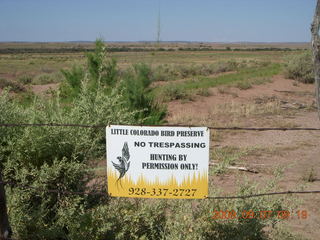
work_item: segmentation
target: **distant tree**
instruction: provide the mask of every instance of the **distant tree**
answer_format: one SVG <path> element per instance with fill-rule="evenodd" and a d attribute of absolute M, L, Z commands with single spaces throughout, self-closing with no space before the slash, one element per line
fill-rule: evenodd
<path fill-rule="evenodd" d="M 320 26 L 320 0 L 317 0 L 317 3 L 315 12 L 312 25 L 311 27 L 312 39 L 313 58 L 314 64 L 315 79 L 316 89 L 316 103 L 317 101 L 319 120 L 320 118 L 320 38 L 319 34 Z"/>

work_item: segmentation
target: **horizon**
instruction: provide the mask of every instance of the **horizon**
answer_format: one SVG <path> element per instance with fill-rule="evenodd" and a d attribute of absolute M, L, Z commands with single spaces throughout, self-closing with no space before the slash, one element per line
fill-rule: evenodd
<path fill-rule="evenodd" d="M 312 42 L 310 41 L 305 41 L 297 42 L 293 41 L 285 42 L 286 41 L 280 42 L 259 42 L 243 41 L 227 42 L 229 41 L 223 42 L 219 42 L 199 41 L 195 41 L 189 40 L 191 41 L 185 40 L 170 40 L 166 41 L 160 41 L 160 43 L 198 43 L 219 44 L 240 44 L 244 43 L 255 44 L 279 44 L 283 43 L 290 44 L 298 44 L 298 43 L 302 44 L 306 44 Z M 93 43 L 97 40 L 71 40 L 69 41 L 0 41 L 0 43 Z M 155 40 L 139 40 L 135 41 L 117 40 L 111 41 L 103 40 L 104 43 L 157 43 L 157 41 Z"/>

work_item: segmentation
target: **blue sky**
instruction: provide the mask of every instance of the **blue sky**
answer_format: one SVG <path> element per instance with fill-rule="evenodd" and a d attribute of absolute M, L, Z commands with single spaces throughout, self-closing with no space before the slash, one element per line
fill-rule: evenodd
<path fill-rule="evenodd" d="M 186 41 L 229 42 L 247 41 L 252 42 L 301 42 L 310 41 L 310 26 L 317 0 L 0 0 L 0 41 L 57 41 L 94 40 L 99 37 L 103 37 L 107 41 L 139 41 L 143 40 L 154 41 L 157 37 L 157 24 L 159 4 L 161 11 L 161 41 L 173 41 L 177 40 Z"/>

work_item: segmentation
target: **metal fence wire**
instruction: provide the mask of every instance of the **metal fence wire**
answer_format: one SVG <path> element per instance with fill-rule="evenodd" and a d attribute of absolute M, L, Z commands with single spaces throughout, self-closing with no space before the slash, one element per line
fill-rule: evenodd
<path fill-rule="evenodd" d="M 33 189 L 41 192 L 56 193 L 67 195 L 97 195 L 109 197 L 111 196 L 106 192 L 82 192 L 68 191 L 64 191 L 57 189 L 46 189 L 38 188 L 31 186 L 19 184 L 14 182 L 10 182 L 2 181 L 0 184 L 23 189 Z M 223 200 L 240 199 L 245 199 L 257 197 L 277 195 L 305 194 L 319 194 L 320 190 L 308 191 L 292 191 L 288 190 L 290 191 L 285 191 L 264 193 L 247 195 L 239 196 L 209 196 L 205 199 Z M 0 127 L 69 127 L 92 128 L 104 128 L 108 125 L 95 125 L 73 124 L 47 123 L 0 123 Z M 208 129 L 215 130 L 231 130 L 235 131 L 239 130 L 252 131 L 320 131 L 320 128 L 284 128 L 274 128 L 266 127 L 262 128 L 254 127 L 256 128 L 244 127 L 217 127 L 209 126 Z M 194 125 L 148 125 L 154 127 L 159 126 L 166 127 L 164 126 L 173 127 L 199 127 Z M 140 125 L 132 125 L 135 126 L 142 126 Z"/>

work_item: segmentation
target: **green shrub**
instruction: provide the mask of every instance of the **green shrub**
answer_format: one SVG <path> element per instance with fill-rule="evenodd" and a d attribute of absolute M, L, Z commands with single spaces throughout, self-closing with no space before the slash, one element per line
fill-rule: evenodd
<path fill-rule="evenodd" d="M 95 43 L 95 48 L 94 52 L 90 53 L 87 54 L 87 61 L 88 69 L 90 74 L 90 78 L 92 85 L 93 89 L 94 88 L 100 85 L 100 84 L 104 86 L 113 86 L 117 81 L 118 72 L 117 68 L 117 64 L 115 59 L 111 59 L 107 58 L 107 49 L 102 40 L 98 39 Z"/>
<path fill-rule="evenodd" d="M 99 214 L 105 222 L 109 224 L 109 231 L 106 232 L 105 239 L 147 239 L 158 240 L 165 238 L 164 231 L 166 224 L 166 213 L 167 201 L 163 200 L 157 200 L 152 203 L 150 200 L 144 200 L 142 199 L 134 201 L 130 201 L 129 199 L 118 199 L 116 200 L 112 200 L 108 206 L 101 207 L 99 210 L 105 213 L 105 215 Z"/>
<path fill-rule="evenodd" d="M 80 94 L 82 82 L 84 81 L 85 73 L 82 67 L 74 65 L 71 70 L 60 70 L 63 75 L 65 79 L 66 80 L 62 82 L 59 87 L 60 92 L 60 96 L 66 99 L 68 98 L 71 99 L 75 97 Z"/>
<path fill-rule="evenodd" d="M 107 57 L 107 49 L 102 40 L 96 40 L 94 52 L 87 54 L 87 64 L 86 68 L 79 66 L 73 66 L 72 69 L 68 70 L 65 69 L 61 71 L 65 79 L 60 86 L 61 97 L 65 99 L 72 99 L 79 95 L 81 91 L 83 81 L 87 81 L 88 87 L 91 91 L 95 91 L 99 88 L 110 88 L 114 87 L 117 83 L 119 74 L 116 61 Z"/>
<path fill-rule="evenodd" d="M 250 240 L 263 239 L 269 239 L 265 230 L 269 227 L 269 232 L 276 234 L 278 230 L 275 226 L 279 225 L 281 220 L 277 216 L 277 211 L 286 210 L 292 211 L 296 205 L 294 201 L 290 201 L 287 197 L 273 197 L 266 196 L 266 197 L 242 199 L 224 200 L 209 200 L 211 199 L 197 201 L 173 200 L 168 202 L 167 206 L 168 212 L 166 216 L 165 239 L 174 239 L 172 240 L 184 239 L 188 240 L 195 239 L 221 239 L 225 240 L 230 239 L 246 239 Z M 268 183 L 264 189 L 259 189 L 257 185 L 247 181 L 237 184 L 239 185 L 237 195 L 241 196 L 277 190 L 276 183 L 279 179 L 277 176 L 276 179 Z M 230 211 L 234 210 L 239 218 L 233 219 L 214 219 L 214 211 Z M 255 217 L 251 219 L 241 218 L 243 212 L 245 213 L 249 211 L 254 212 Z M 259 217 L 260 211 L 272 211 L 272 215 L 264 219 Z M 220 195 L 217 190 L 213 195 Z"/>
<path fill-rule="evenodd" d="M 74 65 L 71 70 L 61 70 L 61 71 L 67 82 L 72 88 L 80 90 L 81 86 L 81 82 L 83 81 L 84 75 L 84 70 L 81 68 L 83 67 L 78 66 Z"/>
<path fill-rule="evenodd" d="M 59 127 L 27 127 L 25 128 L 0 128 L 0 166 L 4 166 L 4 179 L 18 184 L 30 186 L 32 188 L 14 188 L 9 192 L 8 203 L 10 209 L 9 214 L 15 234 L 20 239 L 79 239 L 77 234 L 81 229 L 83 234 L 86 228 L 91 227 L 87 221 L 91 221 L 90 212 L 101 197 L 97 196 L 80 196 L 68 195 L 46 192 L 47 189 L 54 189 L 72 191 L 90 191 L 87 185 L 90 180 L 87 170 L 92 159 L 99 159 L 105 155 L 105 134 L 103 129 L 89 128 Z M 94 92 L 90 91 L 87 85 L 83 83 L 83 89 L 78 97 L 73 100 L 71 108 L 63 108 L 60 103 L 60 98 L 56 97 L 52 99 L 36 99 L 30 107 L 22 108 L 12 101 L 5 91 L 0 97 L 0 109 L 2 113 L 0 117 L 0 122 L 9 123 L 21 122 L 34 123 L 66 123 L 99 125 L 118 124 L 142 124 L 135 117 L 137 112 L 129 109 L 121 94 L 119 87 L 113 89 L 108 96 L 101 88 Z M 92 219 L 92 228 L 95 223 Z M 44 191 L 36 190 L 39 188 Z"/>
<path fill-rule="evenodd" d="M 285 76 L 288 78 L 296 80 L 305 83 L 313 83 L 314 81 L 314 72 L 313 67 L 312 56 L 310 52 L 307 52 L 300 55 L 294 56 L 290 59 L 289 59 L 285 69 Z"/>
<path fill-rule="evenodd" d="M 63 70 L 62 73 L 64 74 L 65 80 L 60 87 L 60 96 L 67 102 L 69 102 L 83 92 L 82 85 L 85 81 L 88 92 L 92 92 L 94 96 L 100 88 L 104 94 L 109 95 L 112 89 L 118 88 L 118 93 L 124 102 L 124 106 L 135 112 L 135 117 L 136 121 L 141 121 L 147 124 L 159 124 L 165 116 L 166 112 L 165 107 L 156 104 L 153 97 L 150 93 L 150 85 L 153 80 L 151 74 L 151 68 L 145 64 L 136 64 L 122 72 L 118 70 L 116 60 L 108 58 L 106 48 L 104 44 L 101 40 L 97 40 L 96 43 L 94 52 L 87 55 L 87 67 L 88 71 L 84 71 L 82 67 L 74 67 L 70 70 Z"/>
<path fill-rule="evenodd" d="M 166 109 L 155 103 L 153 95 L 150 94 L 150 87 L 149 87 L 152 82 L 151 76 L 151 70 L 149 66 L 145 64 L 136 64 L 124 74 L 123 78 L 120 84 L 122 90 L 123 96 L 129 107 L 133 110 L 139 110 L 136 116 L 137 119 L 144 119 L 144 123 L 149 124 L 156 124 L 162 121 L 166 113 Z"/>
<path fill-rule="evenodd" d="M 33 79 L 32 76 L 28 75 L 24 75 L 20 77 L 19 76 L 18 81 L 21 82 L 23 84 L 31 84 Z"/>
<path fill-rule="evenodd" d="M 84 195 L 72 195 L 46 191 L 50 189 L 73 192 L 84 191 L 92 191 L 92 177 L 96 181 L 96 176 L 87 170 L 95 161 L 104 157 L 105 153 L 105 131 L 99 128 L 53 127 L 44 126 L 38 127 L 0 128 L 0 166 L 6 180 L 29 188 L 7 188 L 8 196 L 9 215 L 14 231 L 14 236 L 19 239 L 103 239 L 107 236 L 113 238 L 120 239 L 145 237 L 155 239 L 160 236 L 161 228 L 155 227 L 157 222 L 164 216 L 164 211 L 154 205 L 139 205 L 140 211 L 136 211 L 137 204 L 133 204 L 129 201 L 121 205 L 115 199 L 114 204 L 109 205 L 107 200 L 100 196 Z M 148 93 L 151 82 L 149 66 L 143 64 L 135 65 L 122 79 L 118 78 L 115 61 L 105 64 L 109 60 L 97 58 L 104 48 L 98 48 L 89 68 L 88 72 L 76 67 L 70 70 L 62 71 L 65 77 L 65 85 L 76 92 L 66 105 L 60 96 L 61 90 L 50 98 L 35 97 L 29 106 L 23 106 L 9 97 L 8 91 L 4 90 L 0 96 L 1 123 L 59 123 L 106 126 L 110 124 L 140 124 L 148 122 L 156 124 L 164 117 L 165 111 L 153 103 L 153 97 Z M 128 212 L 124 228 L 120 222 L 125 220 L 117 211 Z M 97 63 L 95 70 L 93 63 Z"/>
<path fill-rule="evenodd" d="M 22 239 L 66 239 L 68 234 L 68 225 L 72 223 L 72 218 L 68 218 L 68 222 L 63 222 L 64 218 L 65 212 L 73 211 L 75 216 L 79 215 L 84 211 L 85 205 L 82 203 L 88 200 L 86 196 L 69 195 L 47 192 L 46 189 L 56 189 L 60 191 L 64 191 L 72 189 L 74 191 L 84 191 L 87 173 L 86 172 L 84 164 L 78 163 L 74 160 L 63 158 L 50 164 L 44 163 L 40 168 L 31 168 L 23 167 L 16 162 L 8 162 L 6 170 L 8 171 L 12 168 L 16 168 L 16 174 L 15 181 L 19 184 L 27 185 L 32 187 L 26 189 L 22 188 L 15 188 L 8 192 L 8 199 L 9 205 L 15 206 L 9 210 L 10 219 L 15 233 L 15 237 Z M 39 191 L 40 188 L 44 191 Z"/>
<path fill-rule="evenodd" d="M 21 122 L 25 119 L 26 115 L 17 104 L 15 104 L 9 96 L 8 90 L 3 90 L 0 95 L 0 123 L 17 123 Z M 0 169 L 2 169 L 3 164 L 7 161 L 9 156 L 11 155 L 14 150 L 9 148 L 9 145 L 23 133 L 23 128 L 12 128 L 0 127 Z"/>

